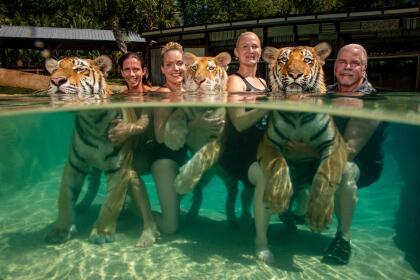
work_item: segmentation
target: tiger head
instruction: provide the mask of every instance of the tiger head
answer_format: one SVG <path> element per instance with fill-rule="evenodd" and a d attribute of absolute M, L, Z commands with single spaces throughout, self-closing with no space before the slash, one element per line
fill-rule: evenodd
<path fill-rule="evenodd" d="M 328 44 L 323 42 L 313 47 L 306 46 L 286 47 L 278 49 L 273 47 L 266 47 L 263 52 L 262 57 L 269 65 L 269 79 L 273 92 L 279 92 L 320 93 L 326 93 L 326 87 L 324 79 L 324 73 L 322 67 L 324 64 L 326 59 L 331 52 L 331 48 Z"/>
<path fill-rule="evenodd" d="M 105 79 L 105 77 L 112 67 L 112 63 L 109 57 L 105 56 L 100 56 L 94 60 L 78 58 L 76 57 L 67 57 L 58 61 L 54 59 L 47 59 L 45 65 L 48 72 L 51 73 L 49 88 L 48 93 L 53 96 L 73 96 L 77 95 L 80 99 L 99 99 L 108 97 L 111 92 L 108 88 Z"/>
<path fill-rule="evenodd" d="M 183 56 L 183 60 L 187 66 L 184 79 L 184 89 L 188 92 L 200 92 L 208 94 L 217 94 L 226 92 L 227 80 L 228 76 L 226 71 L 228 65 L 231 61 L 231 57 L 229 53 L 223 52 L 214 57 L 196 57 L 194 54 L 186 52 Z"/>

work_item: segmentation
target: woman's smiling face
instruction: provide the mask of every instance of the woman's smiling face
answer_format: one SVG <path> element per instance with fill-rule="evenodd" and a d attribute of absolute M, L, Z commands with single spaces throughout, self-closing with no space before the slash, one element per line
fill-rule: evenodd
<path fill-rule="evenodd" d="M 123 61 L 121 73 L 122 71 L 122 76 L 126 82 L 129 89 L 136 88 L 142 81 L 143 77 L 145 74 L 145 72 L 139 60 L 133 57 L 129 57 L 129 58 Z"/>
<path fill-rule="evenodd" d="M 258 37 L 256 35 L 252 34 L 247 34 L 242 37 L 238 40 L 236 48 L 234 50 L 235 55 L 238 57 L 239 61 L 241 64 L 250 65 L 255 65 L 260 60 L 261 54 L 262 53 L 260 41 Z"/>
<path fill-rule="evenodd" d="M 163 56 L 163 63 L 161 67 L 161 70 L 166 79 L 166 83 L 171 84 L 178 84 L 182 83 L 184 74 L 186 69 L 185 65 L 183 61 L 183 56 L 181 51 L 174 49 L 167 51 Z"/>

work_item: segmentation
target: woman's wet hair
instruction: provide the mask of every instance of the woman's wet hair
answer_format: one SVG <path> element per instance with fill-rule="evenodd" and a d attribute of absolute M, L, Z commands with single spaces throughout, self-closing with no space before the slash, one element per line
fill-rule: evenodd
<path fill-rule="evenodd" d="M 145 67 L 147 72 L 147 65 L 144 58 L 143 57 L 140 53 L 134 52 L 128 52 L 124 54 L 118 59 L 118 64 L 121 70 L 122 70 L 124 61 L 130 58 L 133 58 L 138 60 L 139 61 L 142 68 L 143 70 Z M 148 85 L 150 86 L 151 84 L 147 76 L 149 75 L 143 75 L 142 82 L 143 84 Z"/>
<path fill-rule="evenodd" d="M 141 66 L 142 68 L 146 67 L 146 64 L 144 59 L 140 53 L 132 52 L 128 52 L 124 54 L 118 59 L 118 64 L 121 69 L 122 69 L 124 61 L 130 58 L 134 58 L 141 62 Z"/>
<path fill-rule="evenodd" d="M 166 53 L 171 50 L 177 50 L 183 53 L 183 46 L 176 42 L 169 42 L 162 48 L 161 53 L 162 63 L 163 65 L 163 58 Z"/>
<path fill-rule="evenodd" d="M 236 46 L 237 48 L 239 45 L 240 40 L 245 37 L 251 36 L 255 36 L 260 42 L 260 40 L 257 34 L 253 32 L 249 31 L 247 31 L 242 33 L 237 37 Z"/>

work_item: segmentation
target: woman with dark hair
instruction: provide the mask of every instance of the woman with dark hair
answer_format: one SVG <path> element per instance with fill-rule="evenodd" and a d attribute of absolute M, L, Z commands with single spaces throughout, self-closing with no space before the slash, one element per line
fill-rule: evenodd
<path fill-rule="evenodd" d="M 128 88 L 124 90 L 123 93 L 131 95 L 140 95 L 146 92 L 151 90 L 150 85 L 147 80 L 147 68 L 144 59 L 140 54 L 132 52 L 128 52 L 119 58 L 118 63 L 121 70 L 121 74 L 125 81 Z"/>
<path fill-rule="evenodd" d="M 148 159 L 147 157 L 148 153 L 143 151 L 150 150 L 147 145 L 149 138 L 149 125 L 151 117 L 150 110 L 138 108 L 139 109 L 133 109 L 138 118 L 136 122 L 132 123 L 119 118 L 113 121 L 114 126 L 108 130 L 108 139 L 114 146 L 119 146 L 130 137 L 136 137 L 138 138 L 134 160 L 134 164 L 137 174 L 133 174 L 130 184 L 129 191 L 133 201 L 140 213 L 143 220 L 143 231 L 136 245 L 139 247 L 147 247 L 152 245 L 160 235 L 153 217 L 147 191 L 144 183 L 140 175 L 147 172 L 146 167 Z M 144 78 L 147 71 L 143 57 L 137 53 L 130 52 L 123 55 L 118 61 L 121 70 L 121 74 L 125 81 L 127 86 L 123 93 L 135 96 L 140 96 L 151 89 Z M 96 195 L 100 185 L 100 178 L 101 174 L 100 170 L 93 168 L 89 173 L 89 189 L 81 202 L 76 206 L 79 213 L 86 212 L 93 201 Z"/>

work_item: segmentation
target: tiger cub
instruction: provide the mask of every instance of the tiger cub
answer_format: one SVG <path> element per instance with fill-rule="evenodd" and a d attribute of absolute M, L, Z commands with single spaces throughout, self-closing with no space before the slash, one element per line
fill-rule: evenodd
<path fill-rule="evenodd" d="M 226 117 L 226 108 L 218 108 L 191 107 L 193 108 L 179 108 L 172 113 L 165 126 L 165 130 L 164 143 L 170 148 L 174 150 L 178 150 L 186 144 L 193 151 L 194 155 L 185 165 L 181 167 L 180 172 L 175 180 L 175 188 L 178 193 L 182 194 L 193 190 L 203 174 L 207 170 L 217 161 L 221 153 L 221 148 L 222 136 L 224 129 L 224 121 Z M 186 94 L 211 95 L 226 95 L 227 76 L 226 69 L 232 58 L 229 53 L 223 52 L 214 57 L 197 57 L 193 54 L 187 52 L 183 54 L 183 59 L 187 66 L 187 68 L 184 78 L 184 87 Z M 199 129 L 190 132 L 187 125 L 189 121 L 199 117 L 204 117 L 210 119 L 219 119 L 223 121 L 219 132 L 215 135 L 209 135 L 207 131 L 203 131 Z"/>
<path fill-rule="evenodd" d="M 273 211 L 279 213 L 287 208 L 293 192 L 292 181 L 302 181 L 300 176 L 305 176 L 309 171 L 305 167 L 312 167 L 313 173 L 309 177 L 311 183 L 307 217 L 310 228 L 315 231 L 322 231 L 331 222 L 334 203 L 334 193 L 340 181 L 347 160 L 344 140 L 336 128 L 330 115 L 321 113 L 271 111 L 267 130 L 258 147 L 257 158 L 265 176 L 267 184 L 264 196 L 265 200 Z M 273 92 L 289 93 L 312 93 L 325 94 L 326 88 L 322 66 L 332 50 L 327 43 L 320 43 L 314 47 L 304 46 L 279 48 L 266 47 L 263 52 L 263 58 L 269 65 L 269 79 Z M 289 150 L 284 147 L 288 141 L 297 141 L 305 143 L 320 154 L 320 159 L 304 159 L 297 157 Z M 306 182 L 298 182 L 303 185 Z"/>
<path fill-rule="evenodd" d="M 108 138 L 108 131 L 114 120 L 122 117 L 129 122 L 133 122 L 137 119 L 133 111 L 128 110 L 94 110 L 78 111 L 75 116 L 75 126 L 66 164 L 63 171 L 58 202 L 58 219 L 46 236 L 45 240 L 50 243 L 62 243 L 71 239 L 76 232 L 75 222 L 74 203 L 79 195 L 85 177 L 92 168 L 100 169 L 107 175 L 108 189 L 106 199 L 89 237 L 89 242 L 96 243 L 113 242 L 117 218 L 123 205 L 128 184 L 133 177 L 135 173 L 132 169 L 133 147 L 135 141 L 132 136 L 119 146 L 112 145 Z M 107 56 L 101 56 L 93 60 L 72 57 L 68 57 L 58 61 L 51 59 L 46 60 L 46 68 L 51 74 L 48 92 L 53 97 L 65 97 L 62 99 L 70 99 L 76 96 L 81 100 L 100 100 L 110 96 L 111 92 L 107 85 L 104 76 L 112 67 L 112 61 Z"/>

